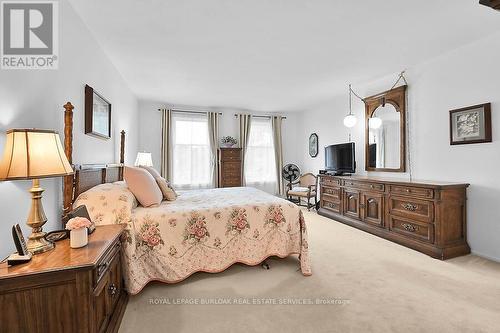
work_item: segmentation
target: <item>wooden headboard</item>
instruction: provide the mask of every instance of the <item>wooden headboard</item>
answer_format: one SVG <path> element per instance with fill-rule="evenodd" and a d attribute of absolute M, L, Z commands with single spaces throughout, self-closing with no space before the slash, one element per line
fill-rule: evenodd
<path fill-rule="evenodd" d="M 63 186 L 63 217 L 72 210 L 74 201 L 80 194 L 97 185 L 105 183 L 110 183 L 123 180 L 123 173 L 125 149 L 125 131 L 121 130 L 120 155 L 120 164 L 92 164 L 74 165 L 72 157 L 73 147 L 73 112 L 74 106 L 69 102 L 64 105 L 65 112 L 64 121 L 64 143 L 65 153 L 70 163 L 75 171 L 73 175 L 64 177 Z"/>

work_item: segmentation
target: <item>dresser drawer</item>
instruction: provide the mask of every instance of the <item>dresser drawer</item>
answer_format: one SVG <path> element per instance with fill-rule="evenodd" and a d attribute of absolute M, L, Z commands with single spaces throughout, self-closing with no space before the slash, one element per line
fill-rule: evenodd
<path fill-rule="evenodd" d="M 343 186 L 353 188 L 366 190 L 379 191 L 383 191 L 385 190 L 385 186 L 384 184 L 369 182 L 364 182 L 348 180 L 344 180 L 343 182 Z"/>
<path fill-rule="evenodd" d="M 321 189 L 322 198 L 324 195 L 328 200 L 332 200 L 339 201 L 341 197 L 341 189 L 338 187 L 332 187 L 322 186 Z"/>
<path fill-rule="evenodd" d="M 320 179 L 320 184 L 326 186 L 339 186 L 340 184 L 340 180 L 335 178 L 321 176 Z"/>
<path fill-rule="evenodd" d="M 241 178 L 239 177 L 233 177 L 229 178 L 225 178 L 222 183 L 222 187 L 240 187 L 241 185 Z"/>
<path fill-rule="evenodd" d="M 230 179 L 240 179 L 241 175 L 240 171 L 229 171 L 224 173 L 224 178 L 225 180 Z"/>
<path fill-rule="evenodd" d="M 434 243 L 434 225 L 424 223 L 420 223 L 402 218 L 390 216 L 390 229 L 394 232 L 430 243 Z"/>
<path fill-rule="evenodd" d="M 230 172 L 234 172 L 239 173 L 241 170 L 241 163 L 238 161 L 234 161 L 229 162 L 223 162 L 222 164 L 222 168 L 223 172 L 227 173 Z"/>
<path fill-rule="evenodd" d="M 93 274 L 94 278 L 94 287 L 98 285 L 100 281 L 106 274 L 110 268 L 111 264 L 120 253 L 121 243 L 118 239 L 110 248 L 107 252 L 102 258 L 99 262 L 94 270 Z"/>
<path fill-rule="evenodd" d="M 420 197 L 428 199 L 433 199 L 434 197 L 434 190 L 429 188 L 423 188 L 406 186 L 390 185 L 390 191 L 392 194 L 399 195 L 408 195 L 416 197 Z"/>
<path fill-rule="evenodd" d="M 328 210 L 332 211 L 336 213 L 340 213 L 340 203 L 339 201 L 335 202 L 336 201 L 331 201 L 325 198 L 324 197 L 321 201 L 321 207 Z"/>
<path fill-rule="evenodd" d="M 434 203 L 430 201 L 402 197 L 390 196 L 389 205 L 389 212 L 390 214 L 424 222 L 431 223 L 434 221 Z"/>
<path fill-rule="evenodd" d="M 237 148 L 239 149 L 222 149 L 220 150 L 221 156 L 221 160 L 224 161 L 231 161 L 235 160 L 237 161 L 241 160 L 241 149 Z"/>

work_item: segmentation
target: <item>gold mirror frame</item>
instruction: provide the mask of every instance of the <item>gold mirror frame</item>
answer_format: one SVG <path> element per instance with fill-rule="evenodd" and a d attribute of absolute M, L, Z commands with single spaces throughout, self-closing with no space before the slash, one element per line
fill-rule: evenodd
<path fill-rule="evenodd" d="M 406 96 L 407 84 L 364 99 L 365 105 L 365 170 L 368 171 L 391 172 L 406 172 Z M 384 106 L 387 102 L 395 107 L 396 111 L 400 113 L 400 168 L 378 168 L 369 166 L 369 120 L 379 106 Z"/>

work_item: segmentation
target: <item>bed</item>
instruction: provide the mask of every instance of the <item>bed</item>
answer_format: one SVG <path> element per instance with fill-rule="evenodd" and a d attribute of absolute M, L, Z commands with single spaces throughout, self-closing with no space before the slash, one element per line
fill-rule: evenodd
<path fill-rule="evenodd" d="M 256 189 L 244 187 L 217 189 L 182 191 L 176 201 L 165 201 L 158 207 L 145 208 L 139 205 L 123 180 L 125 133 L 121 132 L 120 164 L 99 166 L 75 166 L 75 175 L 67 177 L 64 182 L 64 213 L 80 205 L 86 205 L 93 221 L 98 225 L 121 223 L 125 225 L 123 263 L 126 290 L 131 294 L 137 294 L 151 281 L 170 283 L 180 282 L 196 272 L 216 273 L 223 271 L 235 263 L 258 265 L 270 256 L 285 257 L 298 254 L 300 269 L 304 276 L 312 275 L 309 260 L 306 225 L 301 210 L 294 204 Z M 65 149 L 71 163 L 72 143 L 72 108 L 66 108 L 65 121 Z"/>

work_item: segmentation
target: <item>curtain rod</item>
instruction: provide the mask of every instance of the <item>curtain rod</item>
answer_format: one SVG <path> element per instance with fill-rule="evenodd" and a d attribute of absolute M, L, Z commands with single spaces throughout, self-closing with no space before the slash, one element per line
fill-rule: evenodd
<path fill-rule="evenodd" d="M 189 110 L 171 109 L 172 112 L 181 112 L 188 113 L 201 114 L 205 114 L 211 111 L 203 111 Z M 217 114 L 221 115 L 224 113 L 220 112 Z M 158 109 L 158 111 L 162 111 L 164 109 Z"/>
<path fill-rule="evenodd" d="M 252 117 L 259 118 L 270 118 L 273 116 L 269 115 L 252 115 Z M 282 116 L 282 119 L 286 119 L 286 116 Z M 238 117 L 238 114 L 234 114 L 235 117 Z"/>
<path fill-rule="evenodd" d="M 173 113 L 174 112 L 181 112 L 188 113 L 201 114 L 205 114 L 211 111 L 205 111 L 189 110 L 171 109 Z M 270 118 L 273 116 L 269 115 L 252 115 L 252 117 L 259 118 Z M 224 113 L 220 112 L 217 114 L 221 115 Z M 286 120 L 286 116 L 285 116 L 281 118 Z M 164 109 L 158 109 L 158 111 L 162 111 Z M 234 114 L 235 117 L 239 116 L 237 115 L 239 114 Z"/>

